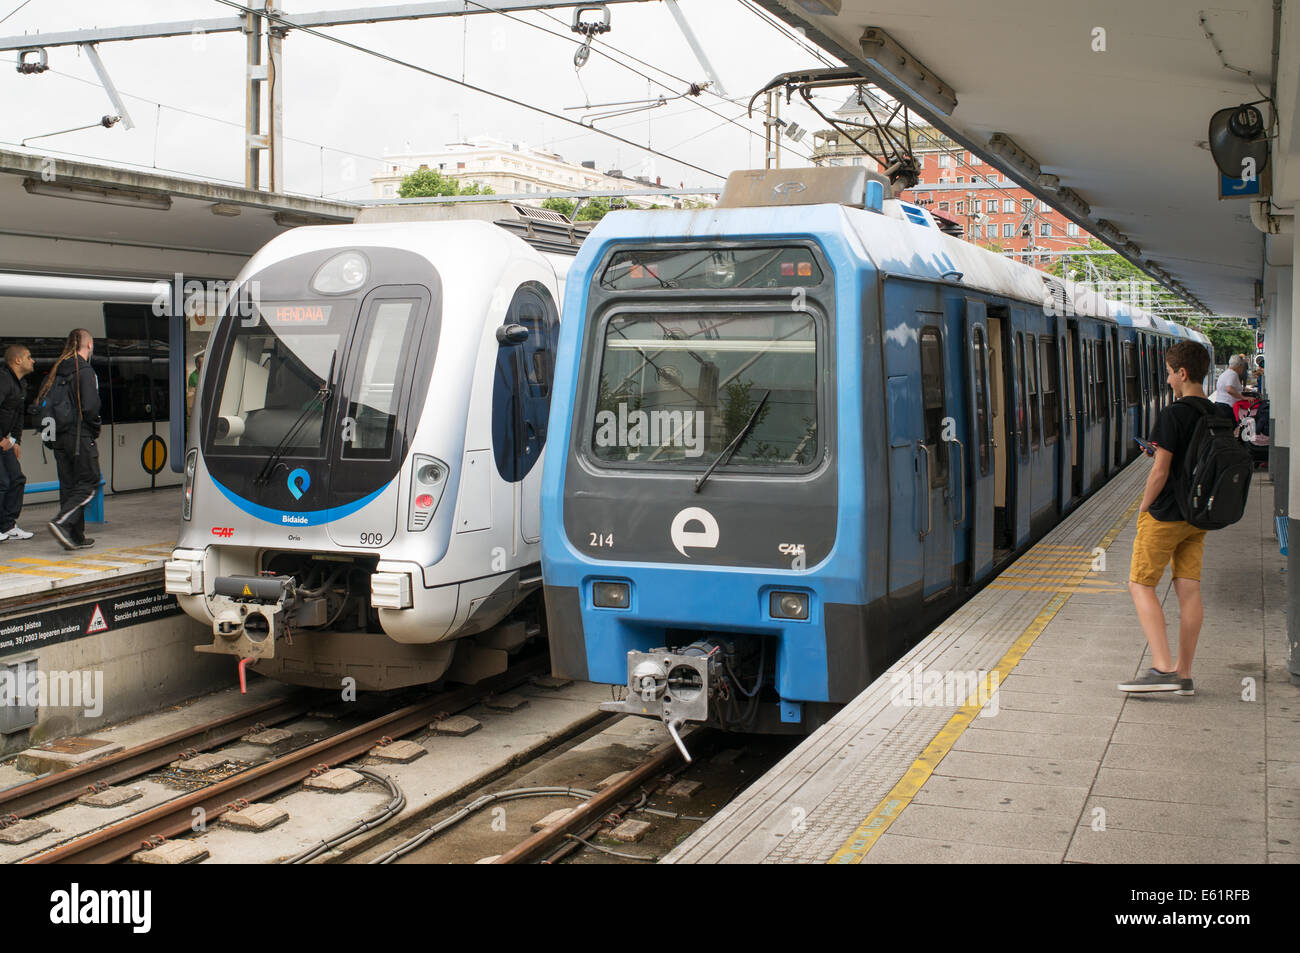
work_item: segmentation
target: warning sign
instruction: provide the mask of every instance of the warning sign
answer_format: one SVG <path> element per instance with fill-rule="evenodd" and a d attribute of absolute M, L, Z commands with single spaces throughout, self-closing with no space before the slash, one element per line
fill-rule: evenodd
<path fill-rule="evenodd" d="M 99 632 L 107 631 L 109 627 L 99 604 L 96 604 L 92 613 L 91 618 L 86 630 L 87 635 Z"/>
<path fill-rule="evenodd" d="M 107 599 L 51 609 L 26 615 L 11 616 L 0 620 L 0 657 L 29 651 L 51 645 L 122 629 L 179 614 L 181 610 L 175 597 L 157 587 L 121 594 Z"/>

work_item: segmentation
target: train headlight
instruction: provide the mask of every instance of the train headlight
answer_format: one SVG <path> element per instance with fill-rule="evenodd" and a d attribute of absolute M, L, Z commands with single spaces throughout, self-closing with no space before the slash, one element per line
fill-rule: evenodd
<path fill-rule="evenodd" d="M 769 595 L 769 613 L 774 618 L 798 620 L 807 620 L 809 615 L 809 598 L 806 593 L 774 591 Z"/>
<path fill-rule="evenodd" d="M 192 514 L 193 490 L 197 464 L 198 449 L 192 449 L 187 453 L 184 475 L 184 481 L 182 515 L 184 521 L 190 521 Z"/>
<path fill-rule="evenodd" d="M 596 607 L 620 609 L 630 608 L 630 585 L 624 582 L 598 581 L 593 585 L 593 603 Z"/>
<path fill-rule="evenodd" d="M 332 257 L 322 264 L 313 277 L 310 287 L 318 293 L 329 295 L 341 294 L 353 291 L 364 285 L 368 277 L 369 268 L 367 259 L 360 252 L 346 251 Z"/>
<path fill-rule="evenodd" d="M 438 459 L 424 455 L 416 455 L 413 460 L 412 476 L 408 522 L 408 530 L 412 532 L 422 531 L 429 525 L 438 506 L 447 481 L 448 469 L 447 465 Z"/>

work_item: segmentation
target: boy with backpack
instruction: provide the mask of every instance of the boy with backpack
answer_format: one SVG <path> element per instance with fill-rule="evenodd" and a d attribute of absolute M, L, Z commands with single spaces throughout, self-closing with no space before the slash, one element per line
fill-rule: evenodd
<path fill-rule="evenodd" d="M 1119 690 L 1132 693 L 1161 692 L 1194 695 L 1191 668 L 1203 617 L 1200 577 L 1206 531 L 1235 523 L 1244 511 L 1252 467 L 1249 453 L 1234 435 L 1235 423 L 1219 415 L 1200 384 L 1209 370 L 1210 356 L 1202 344 L 1181 340 L 1170 347 L 1166 355 L 1167 381 L 1177 399 L 1159 414 L 1149 440 L 1155 445 L 1154 460 L 1140 505 L 1132 557 L 1129 588 L 1150 650 L 1153 667 L 1133 680 L 1118 685 Z M 1178 656 L 1171 657 L 1164 614 L 1155 589 L 1170 561 L 1180 612 Z"/>

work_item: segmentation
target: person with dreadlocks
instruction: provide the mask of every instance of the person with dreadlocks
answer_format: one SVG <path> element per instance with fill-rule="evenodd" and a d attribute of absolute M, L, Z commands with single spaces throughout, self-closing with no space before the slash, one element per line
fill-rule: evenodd
<path fill-rule="evenodd" d="M 101 429 L 100 415 L 101 405 L 97 378 L 89 362 L 95 346 L 89 330 L 79 328 L 70 332 L 62 353 L 43 383 L 38 395 L 38 405 L 56 384 L 64 389 L 76 412 L 74 426 L 61 428 L 54 433 L 54 449 L 60 492 L 60 510 L 48 526 L 51 532 L 67 550 L 89 548 L 95 541 L 84 535 L 84 510 L 98 492 L 101 479 L 96 441 Z"/>

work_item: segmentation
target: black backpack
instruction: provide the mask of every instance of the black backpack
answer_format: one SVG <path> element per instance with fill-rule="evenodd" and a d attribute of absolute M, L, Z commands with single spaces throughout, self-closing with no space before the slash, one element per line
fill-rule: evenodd
<path fill-rule="evenodd" d="M 1187 522 L 1200 529 L 1212 530 L 1226 527 L 1240 520 L 1244 512 L 1253 470 L 1253 459 L 1249 450 L 1235 435 L 1236 423 L 1212 409 L 1206 409 L 1197 405 L 1202 415 L 1193 432 L 1183 464 L 1182 506 Z"/>
<path fill-rule="evenodd" d="M 42 441 L 47 448 L 52 449 L 58 447 L 75 448 L 78 443 L 76 433 L 79 422 L 79 416 L 71 386 L 76 377 L 58 376 L 43 399 L 36 407 L 36 420 L 38 432 L 42 434 Z M 52 440 L 44 438 L 49 431 L 48 422 L 51 418 L 54 425 Z"/>

